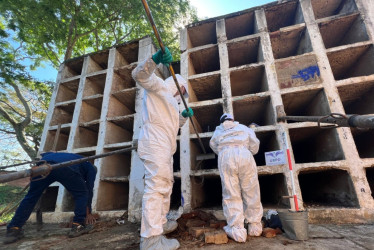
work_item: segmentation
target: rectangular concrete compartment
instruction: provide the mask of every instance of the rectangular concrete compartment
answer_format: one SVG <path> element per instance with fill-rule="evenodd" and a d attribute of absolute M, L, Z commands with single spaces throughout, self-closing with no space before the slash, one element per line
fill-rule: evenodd
<path fill-rule="evenodd" d="M 187 38 L 188 42 L 187 45 L 187 49 L 188 49 L 205 45 L 212 44 L 217 44 L 216 26 L 216 22 L 214 21 L 198 26 L 194 26 L 187 28 L 187 33 L 188 37 Z"/>
<path fill-rule="evenodd" d="M 59 151 L 66 150 L 69 138 L 70 132 L 70 127 L 63 127 L 65 128 L 61 128 L 59 136 L 56 147 L 53 151 Z M 44 152 L 51 151 L 53 148 L 54 143 L 57 132 L 57 127 L 56 129 L 50 130 L 48 132 L 46 142 L 43 150 Z"/>
<path fill-rule="evenodd" d="M 57 186 L 50 186 L 49 188 L 48 186 L 44 193 L 41 197 L 41 202 L 40 207 L 43 213 L 44 212 L 53 212 L 55 211 L 56 203 L 59 187 Z"/>
<path fill-rule="evenodd" d="M 335 51 L 327 52 L 327 54 L 335 80 L 340 80 L 349 78 L 353 77 L 364 76 L 374 74 L 374 50 L 373 45 L 368 44 L 352 47 L 350 47 Z"/>
<path fill-rule="evenodd" d="M 257 65 L 255 66 L 249 66 L 238 69 L 232 70 L 230 72 L 230 78 L 231 90 L 232 96 L 238 96 L 250 94 L 254 94 L 262 92 L 265 92 L 269 90 L 268 85 L 265 69 L 264 65 Z"/>
<path fill-rule="evenodd" d="M 190 105 L 194 112 L 194 116 L 191 118 L 193 119 L 197 129 L 198 133 L 210 132 L 214 131 L 216 127 L 220 124 L 219 121 L 220 116 L 223 114 L 223 110 L 222 103 L 217 102 L 219 103 L 208 104 L 210 105 L 198 106 L 194 106 Z M 191 124 L 190 125 L 190 134 L 194 134 L 195 132 Z"/>
<path fill-rule="evenodd" d="M 80 58 L 72 60 L 68 60 L 67 62 L 64 63 L 63 73 L 62 71 L 61 79 L 64 79 L 73 77 L 81 75 L 83 66 L 83 57 Z"/>
<path fill-rule="evenodd" d="M 236 38 L 254 34 L 255 32 L 255 16 L 254 12 L 246 12 L 248 13 L 244 13 L 231 17 L 225 19 L 226 36 L 228 40 L 230 40 Z"/>
<path fill-rule="evenodd" d="M 79 123 L 84 123 L 89 122 L 100 119 L 102 102 L 103 98 L 102 95 L 97 95 L 99 96 L 95 96 L 83 99 L 79 120 Z"/>
<path fill-rule="evenodd" d="M 221 181 L 220 176 L 200 177 L 195 177 L 191 176 L 191 208 L 194 209 L 200 208 L 204 209 L 213 209 L 222 210 L 222 192 Z"/>
<path fill-rule="evenodd" d="M 280 32 L 275 32 L 270 34 L 270 38 L 272 47 L 273 55 L 275 59 L 285 58 L 287 57 L 305 54 L 305 53 L 312 52 L 313 50 L 310 40 L 309 33 L 306 28 L 304 23 L 289 29 L 280 30 Z"/>
<path fill-rule="evenodd" d="M 130 174 L 131 166 L 131 152 L 124 152 L 126 153 L 117 154 L 113 155 L 103 158 L 101 166 L 100 175 L 100 179 L 107 178 L 111 178 L 114 180 L 123 178 L 127 178 Z M 106 149 L 105 148 L 104 153 L 108 153 L 112 151 L 121 149 L 123 148 L 116 148 L 114 149 Z"/>
<path fill-rule="evenodd" d="M 219 74 L 211 74 L 207 75 L 195 78 L 189 79 L 189 83 L 188 88 L 189 98 L 188 100 L 190 103 L 195 102 L 215 99 L 220 98 L 222 98 L 221 81 L 221 75 Z"/>
<path fill-rule="evenodd" d="M 366 177 L 369 184 L 369 185 L 371 192 L 372 197 L 374 198 L 374 168 L 373 166 L 371 167 L 366 168 Z"/>
<path fill-rule="evenodd" d="M 174 180 L 171 197 L 170 200 L 170 210 L 177 210 L 181 205 L 181 179 L 179 178 L 174 178 Z"/>
<path fill-rule="evenodd" d="M 136 87 L 136 83 L 132 77 L 131 73 L 132 71 L 136 66 L 137 65 L 131 64 L 133 65 L 123 66 L 115 69 L 114 72 L 112 80 L 112 92 L 114 92 L 125 89 L 130 88 Z"/>
<path fill-rule="evenodd" d="M 106 79 L 106 73 L 102 73 L 104 74 L 99 74 L 87 77 L 86 76 L 86 81 L 84 86 L 83 97 L 87 97 L 97 95 L 97 94 L 101 94 L 101 96 L 104 92 L 105 83 Z"/>
<path fill-rule="evenodd" d="M 104 181 L 100 181 L 98 187 L 98 193 L 96 206 L 96 210 L 99 211 L 125 210 L 129 209 L 128 208 L 129 192 L 129 182 L 118 182 Z"/>
<path fill-rule="evenodd" d="M 127 142 L 132 141 L 133 133 L 132 127 L 130 123 L 123 122 L 116 120 L 112 120 L 111 122 L 107 122 L 106 125 L 106 129 L 105 144 L 111 144 Z"/>
<path fill-rule="evenodd" d="M 359 154 L 360 158 L 374 158 L 374 143 L 373 145 L 374 139 L 374 131 L 372 130 L 363 130 L 352 128 L 351 129 L 351 130 L 356 147 Z"/>
<path fill-rule="evenodd" d="M 343 15 L 357 11 L 357 7 L 354 0 L 312 0 L 311 2 L 314 13 L 315 19 L 318 19 L 327 17 L 335 15 Z"/>
<path fill-rule="evenodd" d="M 189 53 L 189 59 L 188 75 L 190 76 L 192 75 L 205 73 L 212 72 L 220 70 L 220 64 L 218 46 L 213 46 L 211 47 L 210 47 L 195 51 Z"/>
<path fill-rule="evenodd" d="M 318 24 L 323 41 L 326 49 L 338 46 L 352 44 L 369 40 L 365 25 L 359 13 L 355 13 L 353 14 L 336 18 L 322 22 Z"/>
<path fill-rule="evenodd" d="M 260 175 L 258 177 L 260 187 L 261 199 L 262 206 L 266 209 L 273 208 L 284 208 L 289 207 L 289 203 L 287 199 L 282 199 L 282 196 L 287 196 L 288 194 L 286 181 L 283 173 L 274 174 Z"/>
<path fill-rule="evenodd" d="M 98 124 L 96 123 L 90 126 L 88 124 L 86 127 L 80 126 L 77 129 L 76 135 L 74 139 L 74 148 L 78 148 L 93 147 L 97 145 L 98 137 Z"/>
<path fill-rule="evenodd" d="M 301 163 L 317 162 L 332 161 L 344 160 L 345 158 L 338 136 L 336 129 L 321 129 L 317 127 L 307 127 L 301 128 L 289 129 L 289 135 L 291 140 L 291 144 L 296 164 Z"/>
<path fill-rule="evenodd" d="M 260 145 L 258 153 L 254 156 L 257 166 L 264 166 L 266 165 L 265 156 L 265 152 L 280 150 L 281 149 L 277 140 L 276 134 L 275 131 L 263 131 L 261 132 L 256 132 L 256 136 L 260 141 Z"/>
<path fill-rule="evenodd" d="M 263 61 L 262 50 L 260 44 L 260 37 L 257 37 L 246 40 L 243 40 L 235 42 L 227 43 L 228 54 L 229 60 L 229 66 L 230 68 L 254 63 L 262 62 Z"/>
<path fill-rule="evenodd" d="M 71 102 L 69 103 L 65 103 L 60 105 L 56 105 L 51 119 L 50 126 L 52 126 L 60 124 L 68 124 L 72 122 L 73 114 L 75 106 L 75 102 Z"/>
<path fill-rule="evenodd" d="M 79 79 L 69 81 L 63 82 L 62 81 L 59 85 L 57 94 L 55 103 L 70 101 L 73 100 L 75 100 L 77 95 L 79 84 Z"/>
<path fill-rule="evenodd" d="M 300 5 L 297 1 L 290 1 L 272 6 L 265 9 L 265 14 L 268 28 L 269 32 L 273 32 L 285 27 L 305 22 L 304 21 L 304 17 Z"/>
<path fill-rule="evenodd" d="M 304 206 L 308 208 L 319 207 L 359 207 L 357 198 L 350 175 L 346 170 L 336 169 L 323 169 L 317 170 L 305 170 L 300 172 L 298 176 Z"/>
<path fill-rule="evenodd" d="M 264 95 L 260 96 L 249 96 L 237 97 L 233 98 L 233 107 L 234 119 L 240 123 L 247 126 L 252 123 L 256 123 L 260 126 L 273 125 L 275 122 L 274 114 L 270 97 L 271 96 Z"/>
<path fill-rule="evenodd" d="M 313 89 L 315 90 L 300 91 L 283 94 L 282 97 L 285 113 L 289 116 L 321 116 L 328 115 L 331 113 L 328 101 L 324 89 Z M 288 123 L 292 123 L 294 121 L 287 121 Z"/>
<path fill-rule="evenodd" d="M 112 93 L 112 97 L 110 101 L 110 109 L 116 109 L 115 110 L 110 110 L 109 113 L 115 115 L 115 114 L 120 115 L 126 115 L 135 113 L 135 102 L 136 92 L 137 88 L 135 87 L 133 88 L 120 90 Z"/>
<path fill-rule="evenodd" d="M 200 155 L 204 155 L 203 151 L 201 147 L 197 138 L 191 138 L 190 141 L 190 156 L 191 170 L 196 170 L 196 171 L 200 170 L 213 169 L 218 169 L 218 165 L 217 156 L 215 158 L 201 161 L 199 161 L 195 158 Z M 201 138 L 202 142 L 207 154 L 209 154 L 214 153 L 212 149 L 210 148 L 209 143 L 211 137 L 205 137 Z"/>
<path fill-rule="evenodd" d="M 135 41 L 125 45 L 126 46 L 118 46 L 116 52 L 115 64 L 114 68 L 120 67 L 131 64 L 138 61 L 139 41 Z"/>
<path fill-rule="evenodd" d="M 91 60 L 90 59 L 88 65 L 87 70 L 87 74 L 90 73 L 107 69 L 108 65 L 108 63 L 109 51 L 103 51 L 94 54 L 90 56 Z"/>
<path fill-rule="evenodd" d="M 357 84 L 351 84 L 342 86 L 338 86 L 339 94 L 346 114 L 358 114 L 362 115 L 369 114 L 374 114 L 374 81 L 367 81 L 365 82 L 361 82 Z"/>

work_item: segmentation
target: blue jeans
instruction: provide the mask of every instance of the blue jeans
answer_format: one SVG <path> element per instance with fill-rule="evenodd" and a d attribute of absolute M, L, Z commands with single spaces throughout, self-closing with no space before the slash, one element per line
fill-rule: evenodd
<path fill-rule="evenodd" d="M 58 169 L 52 170 L 50 174 L 44 179 L 36 181 L 32 181 L 28 192 L 22 201 L 10 223 L 9 223 L 6 228 L 17 227 L 21 228 L 26 222 L 30 216 L 37 202 L 41 196 L 44 190 L 55 181 L 60 182 L 72 195 L 74 199 L 75 203 L 74 217 L 73 222 L 84 223 L 86 215 L 86 210 L 88 198 L 88 191 L 85 182 L 81 176 L 81 175 L 67 167 Z"/>

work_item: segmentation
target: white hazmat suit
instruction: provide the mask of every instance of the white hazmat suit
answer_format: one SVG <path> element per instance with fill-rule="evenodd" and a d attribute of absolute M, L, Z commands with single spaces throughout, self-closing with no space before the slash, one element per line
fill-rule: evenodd
<path fill-rule="evenodd" d="M 165 82 L 154 74 L 156 67 L 155 62 L 150 58 L 139 64 L 133 71 L 132 75 L 136 82 L 145 89 L 143 100 L 143 109 L 142 114 L 143 126 L 140 132 L 137 152 L 145 167 L 145 185 L 142 203 L 141 237 L 146 238 L 150 241 L 163 233 L 163 226 L 167 225 L 167 221 L 166 216 L 170 207 L 170 196 L 172 191 L 173 181 L 173 155 L 176 150 L 176 139 L 179 127 L 187 120 L 180 115 L 178 101 L 174 95 L 177 89 L 173 80 L 168 78 Z M 162 237 L 162 242 L 153 244 L 151 249 L 156 249 L 160 247 L 166 248 L 163 242 L 172 241 Z M 177 77 L 179 84 L 187 89 L 186 81 L 179 75 Z"/>
<path fill-rule="evenodd" d="M 260 143 L 253 130 L 237 122 L 226 120 L 217 127 L 210 141 L 210 146 L 214 152 L 218 155 L 218 166 L 220 174 L 222 186 L 223 204 L 223 211 L 228 224 L 224 229 L 228 236 L 239 242 L 245 242 L 247 237 L 247 232 L 244 226 L 244 221 L 248 222 L 248 235 L 253 236 L 257 236 L 261 235 L 262 231 L 261 219 L 263 214 L 263 210 L 260 198 L 260 192 L 257 171 L 257 167 L 253 155 L 258 152 Z"/>

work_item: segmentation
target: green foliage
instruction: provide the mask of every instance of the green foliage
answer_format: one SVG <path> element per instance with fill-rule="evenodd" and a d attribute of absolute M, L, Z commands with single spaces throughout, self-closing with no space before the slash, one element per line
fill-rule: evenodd
<path fill-rule="evenodd" d="M 10 186 L 8 185 L 0 184 L 0 212 L 10 203 L 12 203 L 11 206 L 20 200 L 25 194 L 26 193 L 20 194 L 18 193 L 23 189 L 20 187 Z M 5 214 L 0 216 L 0 223 L 6 222 L 10 221 L 14 214 L 14 212 L 7 214 Z M 15 200 L 14 201 L 14 202 L 11 201 Z"/>
<path fill-rule="evenodd" d="M 8 20 L 8 28 L 16 32 L 19 39 L 27 44 L 27 50 L 30 54 L 39 55 L 49 59 L 56 67 L 64 60 L 87 53 L 105 48 L 124 42 L 142 37 L 153 33 L 151 27 L 146 18 L 144 9 L 140 0 L 119 1 L 115 0 L 30 0 L 1 0 L 0 5 L 0 14 Z M 175 59 L 179 57 L 179 47 L 178 30 L 188 23 L 197 20 L 196 12 L 190 5 L 188 0 L 148 0 L 149 5 L 157 26 L 165 44 L 172 50 Z M 35 65 L 39 65 L 40 61 L 35 61 Z"/>

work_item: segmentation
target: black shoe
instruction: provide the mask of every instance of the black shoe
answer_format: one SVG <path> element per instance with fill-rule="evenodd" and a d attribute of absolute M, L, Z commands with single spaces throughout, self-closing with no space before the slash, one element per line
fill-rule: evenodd
<path fill-rule="evenodd" d="M 17 241 L 24 237 L 23 230 L 22 228 L 14 227 L 7 229 L 6 235 L 4 240 L 3 243 L 6 244 L 12 243 Z"/>
<path fill-rule="evenodd" d="M 87 233 L 93 229 L 93 225 L 85 225 L 77 223 L 73 223 L 71 230 L 68 235 L 71 238 L 79 236 Z"/>

